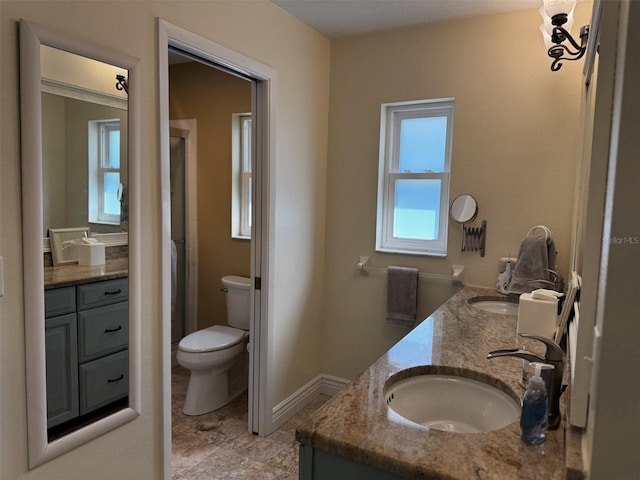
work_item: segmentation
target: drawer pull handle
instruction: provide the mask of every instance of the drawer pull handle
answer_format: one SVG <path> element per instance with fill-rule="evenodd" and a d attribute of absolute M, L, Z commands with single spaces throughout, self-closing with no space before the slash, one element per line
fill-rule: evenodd
<path fill-rule="evenodd" d="M 117 295 L 121 293 L 122 293 L 122 289 L 119 289 L 115 291 L 105 291 L 104 294 L 107 295 Z"/>
<path fill-rule="evenodd" d="M 116 328 L 110 329 L 105 329 L 104 333 L 113 333 L 122 330 L 122 325 L 120 325 Z"/>
<path fill-rule="evenodd" d="M 107 383 L 112 383 L 117 382 L 123 379 L 124 378 L 124 374 L 121 374 L 118 378 L 112 379 L 107 379 Z"/>

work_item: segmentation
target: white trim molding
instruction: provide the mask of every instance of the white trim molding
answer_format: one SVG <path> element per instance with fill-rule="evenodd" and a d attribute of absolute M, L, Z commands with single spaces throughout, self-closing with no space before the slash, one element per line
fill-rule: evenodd
<path fill-rule="evenodd" d="M 320 374 L 296 391 L 273 408 L 272 417 L 272 421 L 276 429 L 278 428 L 297 413 L 319 395 L 322 394 L 333 396 L 346 387 L 352 381 L 345 379 L 325 374 Z"/>

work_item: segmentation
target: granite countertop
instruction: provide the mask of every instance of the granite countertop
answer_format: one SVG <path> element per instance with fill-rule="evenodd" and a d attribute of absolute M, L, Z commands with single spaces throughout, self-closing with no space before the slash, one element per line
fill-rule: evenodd
<path fill-rule="evenodd" d="M 520 439 L 519 420 L 501 429 L 485 433 L 462 434 L 432 430 L 414 423 L 393 421 L 393 415 L 389 415 L 383 392 L 385 383 L 393 373 L 415 366 L 432 365 L 431 370 L 449 373 L 463 369 L 465 376 L 482 380 L 492 379 L 512 396 L 520 398 L 524 390 L 521 384 L 522 360 L 515 358 L 486 359 L 487 353 L 491 350 L 514 347 L 517 316 L 499 315 L 482 311 L 467 304 L 470 298 L 481 296 L 500 296 L 495 290 L 466 286 L 415 328 L 343 390 L 337 394 L 314 414 L 307 423 L 298 428 L 295 438 L 302 444 L 407 478 L 452 479 L 546 479 L 581 478 L 579 436 L 566 422 L 566 392 L 561 403 L 563 417 L 560 429 L 548 431 L 546 442 L 533 446 L 524 444 Z"/>
<path fill-rule="evenodd" d="M 45 290 L 50 289 L 118 278 L 123 278 L 128 276 L 128 257 L 107 259 L 105 265 L 87 266 L 82 266 L 75 264 L 53 267 L 44 267 L 44 286 Z"/>

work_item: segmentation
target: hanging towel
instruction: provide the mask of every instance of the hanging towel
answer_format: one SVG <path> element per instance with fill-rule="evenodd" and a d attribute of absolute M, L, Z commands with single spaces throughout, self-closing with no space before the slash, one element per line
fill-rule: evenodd
<path fill-rule="evenodd" d="M 548 288 L 544 282 L 549 280 L 549 270 L 555 267 L 555 245 L 551 236 L 528 236 L 523 239 L 520 247 L 516 263 L 512 273 L 508 288 L 509 293 L 521 294 L 524 293 L 529 293 L 539 288 Z M 537 283 L 542 280 L 543 282 Z"/>
<path fill-rule="evenodd" d="M 411 327 L 415 324 L 417 300 L 418 270 L 414 268 L 389 266 L 387 269 L 387 313 L 386 317 L 389 324 L 396 326 Z"/>

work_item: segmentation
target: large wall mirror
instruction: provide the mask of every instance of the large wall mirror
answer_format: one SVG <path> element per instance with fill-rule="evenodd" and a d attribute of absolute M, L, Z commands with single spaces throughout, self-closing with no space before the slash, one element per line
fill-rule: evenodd
<path fill-rule="evenodd" d="M 137 417 L 140 411 L 139 308 L 140 298 L 138 150 L 139 96 L 137 59 L 26 22 L 20 21 L 20 44 L 24 295 L 29 464 L 32 469 Z M 60 264 L 54 264 L 53 249 L 66 260 Z"/>

